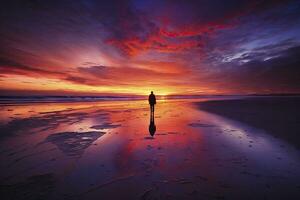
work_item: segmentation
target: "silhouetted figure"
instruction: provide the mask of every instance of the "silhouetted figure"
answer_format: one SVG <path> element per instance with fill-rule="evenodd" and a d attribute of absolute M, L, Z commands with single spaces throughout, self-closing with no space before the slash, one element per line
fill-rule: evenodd
<path fill-rule="evenodd" d="M 156 128 L 154 120 L 154 106 L 156 103 L 156 98 L 154 94 L 153 95 L 153 91 L 151 91 L 151 95 L 150 93 L 148 100 L 150 105 L 150 117 L 149 132 L 152 137 L 155 134 L 156 130 Z"/>
<path fill-rule="evenodd" d="M 151 95 L 150 93 L 148 100 L 150 105 L 151 115 L 153 113 L 154 115 L 154 106 L 156 103 L 156 98 L 154 94 L 153 95 L 153 91 L 151 91 Z"/>

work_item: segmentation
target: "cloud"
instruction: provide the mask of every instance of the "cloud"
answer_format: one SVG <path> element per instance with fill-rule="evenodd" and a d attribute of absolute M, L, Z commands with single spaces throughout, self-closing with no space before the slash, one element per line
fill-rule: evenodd
<path fill-rule="evenodd" d="M 70 76 L 66 78 L 66 80 L 82 84 L 86 84 L 95 86 L 112 85 L 118 86 L 119 85 L 130 85 L 141 86 L 147 84 L 157 84 L 166 83 L 175 79 L 175 80 L 181 76 L 181 74 L 169 72 L 158 72 L 153 70 L 147 69 L 138 68 L 130 67 L 119 67 L 97 66 L 91 66 L 87 67 L 77 67 L 77 76 Z"/>
<path fill-rule="evenodd" d="M 54 78 L 63 77 L 65 73 L 50 71 L 35 67 L 31 66 L 28 66 L 17 62 L 17 61 L 6 59 L 8 58 L 1 58 L 0 56 L 0 74 L 3 75 L 7 75 L 12 74 L 21 75 L 32 76 L 36 77 L 41 75 L 45 77 L 56 77 Z"/>
<path fill-rule="evenodd" d="M 21 75 L 41 79 L 50 78 L 54 79 L 67 88 L 71 85 L 75 85 L 102 87 L 137 87 L 160 86 L 166 88 L 184 88 L 179 92 L 194 91 L 217 91 L 221 93 L 232 92 L 242 93 L 256 91 L 294 91 L 299 89 L 296 87 L 298 71 L 297 48 L 300 44 L 300 22 L 299 1 L 261 1 L 231 0 L 227 1 L 213 0 L 188 1 L 176 0 L 149 0 L 108 1 L 81 0 L 77 1 L 53 1 L 49 2 L 37 1 L 23 1 L 16 4 L 12 1 L 3 3 L 0 9 L 1 15 L 0 23 L 1 27 L 6 27 L 0 30 L 0 71 L 1 79 L 15 75 Z"/>
<path fill-rule="evenodd" d="M 218 66 L 223 68 L 223 70 L 217 73 L 212 74 L 206 79 L 208 79 L 219 88 L 226 82 L 226 89 L 231 90 L 237 92 L 242 90 L 254 93 L 273 93 L 296 92 L 300 90 L 300 67 L 299 69 L 300 61 L 300 46 L 292 47 L 281 52 L 280 51 L 280 56 L 266 60 L 252 60 L 243 64 L 239 64 L 235 61 Z"/>
<path fill-rule="evenodd" d="M 125 55 L 134 56 L 146 51 L 155 51 L 171 53 L 186 52 L 192 49 L 201 50 L 206 41 L 202 38 L 209 38 L 216 33 L 222 30 L 236 27 L 239 24 L 240 18 L 250 13 L 257 13 L 265 9 L 276 6 L 281 2 L 275 2 L 271 3 L 258 1 L 237 1 L 233 0 L 229 1 L 205 1 L 164 1 L 162 4 L 161 1 L 154 1 L 143 3 L 139 3 L 136 9 L 127 5 L 126 9 L 122 8 L 120 12 L 125 13 L 127 17 L 120 18 L 113 26 L 114 28 L 110 29 L 111 33 L 107 40 L 108 44 L 112 45 L 121 50 Z"/>

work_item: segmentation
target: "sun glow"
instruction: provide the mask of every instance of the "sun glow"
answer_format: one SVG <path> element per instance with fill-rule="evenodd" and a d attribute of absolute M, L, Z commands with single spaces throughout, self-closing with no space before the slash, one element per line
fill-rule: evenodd
<path fill-rule="evenodd" d="M 108 93 L 138 95 L 148 95 L 152 90 L 157 95 L 168 96 L 166 95 L 181 93 L 179 92 L 184 92 L 185 89 L 172 86 L 168 87 L 169 86 L 142 86 L 138 85 L 134 86 L 128 85 L 129 86 L 115 85 L 109 85 L 97 86 L 77 84 L 57 79 L 29 77 L 21 75 L 13 75 L 15 76 L 3 77 L 1 79 L 5 84 L 0 85 L 0 89 L 20 90 L 25 88 L 32 91 L 65 91 L 82 93 L 86 94 L 91 93 L 95 94 Z"/>

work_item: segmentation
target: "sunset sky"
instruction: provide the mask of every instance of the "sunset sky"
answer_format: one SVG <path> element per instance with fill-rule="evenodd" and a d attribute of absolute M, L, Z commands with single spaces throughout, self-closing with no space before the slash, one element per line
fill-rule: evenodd
<path fill-rule="evenodd" d="M 166 1 L 160 0 L 112 1 L 81 0 L 71 1 L 46 1 L 42 0 L 20 1 L 1 1 L 0 12 L 0 89 L 1 95 L 51 95 L 74 94 L 82 95 L 93 94 L 147 94 L 152 90 L 157 94 L 235 94 L 270 93 L 300 93 L 300 1 L 236 0 L 200 0 L 196 1 L 174 0 Z"/>

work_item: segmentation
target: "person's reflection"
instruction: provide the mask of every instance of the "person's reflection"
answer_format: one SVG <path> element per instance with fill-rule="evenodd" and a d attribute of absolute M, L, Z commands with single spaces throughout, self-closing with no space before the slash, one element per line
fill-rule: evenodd
<path fill-rule="evenodd" d="M 151 91 L 151 95 L 150 93 L 148 100 L 150 105 L 150 117 L 149 132 L 152 137 L 155 134 L 156 130 L 156 128 L 154 120 L 154 107 L 156 103 L 156 98 L 153 92 L 154 91 Z"/>
<path fill-rule="evenodd" d="M 149 132 L 152 137 L 155 133 L 156 131 L 156 126 L 154 120 L 154 111 L 151 110 L 150 113 L 151 111 L 150 117 Z"/>

